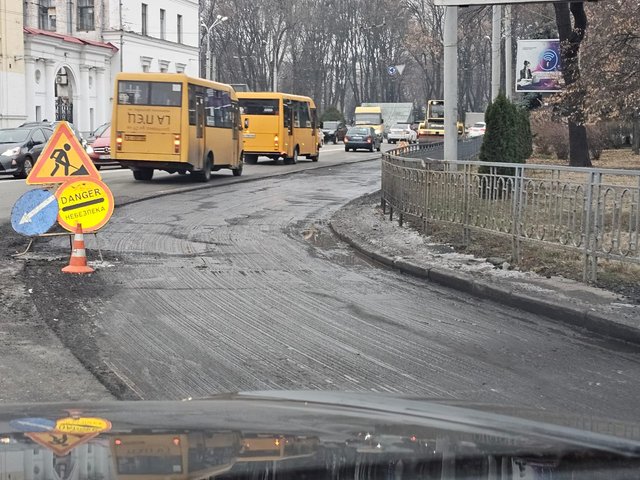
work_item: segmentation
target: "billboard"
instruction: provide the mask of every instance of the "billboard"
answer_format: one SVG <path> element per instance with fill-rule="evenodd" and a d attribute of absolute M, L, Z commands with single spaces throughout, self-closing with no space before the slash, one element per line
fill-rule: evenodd
<path fill-rule="evenodd" d="M 517 40 L 517 58 L 515 78 L 516 82 L 515 88 L 517 92 L 559 92 L 565 84 L 562 75 L 560 51 L 560 41 L 556 39 L 536 39 L 534 40 Z"/>

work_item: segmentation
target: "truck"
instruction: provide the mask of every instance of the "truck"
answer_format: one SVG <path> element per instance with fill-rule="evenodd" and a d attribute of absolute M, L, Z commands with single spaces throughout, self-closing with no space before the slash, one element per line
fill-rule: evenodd
<path fill-rule="evenodd" d="M 373 107 L 380 107 L 383 120 L 384 118 L 384 137 L 388 139 L 388 134 L 390 129 L 399 124 L 412 124 L 414 120 L 414 107 L 413 103 L 395 103 L 387 102 L 385 103 L 363 103 L 362 106 Z"/>
<path fill-rule="evenodd" d="M 376 134 L 380 139 L 382 141 L 384 133 L 384 119 L 382 115 L 382 110 L 380 106 L 364 106 L 362 105 L 355 108 L 355 118 L 354 122 L 355 126 L 362 126 L 374 128 Z"/>
<path fill-rule="evenodd" d="M 466 112 L 465 115 L 465 128 L 467 129 L 475 124 L 479 122 L 484 122 L 485 120 L 485 116 L 484 112 Z"/>

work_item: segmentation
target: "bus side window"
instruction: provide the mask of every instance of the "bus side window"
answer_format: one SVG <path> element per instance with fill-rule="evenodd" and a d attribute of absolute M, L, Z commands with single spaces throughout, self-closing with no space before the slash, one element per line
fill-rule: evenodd
<path fill-rule="evenodd" d="M 283 117 L 284 123 L 284 127 L 288 129 L 289 129 L 290 132 L 292 126 L 291 122 L 292 110 L 291 104 L 290 102 L 286 102 L 285 104 L 284 102 L 284 113 Z"/>
<path fill-rule="evenodd" d="M 293 112 L 294 116 L 293 123 L 294 128 L 299 128 L 303 125 L 301 125 L 301 120 L 302 108 L 301 110 L 302 105 L 301 102 L 295 101 L 293 103 L 292 101 Z"/>
<path fill-rule="evenodd" d="M 196 112 L 195 89 L 195 85 L 188 85 L 188 99 L 189 121 L 189 125 L 196 125 Z"/>
<path fill-rule="evenodd" d="M 317 115 L 317 110 L 314 108 L 312 108 L 311 111 L 311 124 L 314 131 L 318 128 Z"/>

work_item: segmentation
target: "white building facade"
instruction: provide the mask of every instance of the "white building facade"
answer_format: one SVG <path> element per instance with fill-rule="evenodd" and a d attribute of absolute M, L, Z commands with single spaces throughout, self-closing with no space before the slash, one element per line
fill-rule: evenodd
<path fill-rule="evenodd" d="M 199 34 L 198 0 L 28 0 L 23 3 L 24 32 L 23 83 L 25 91 L 23 113 L 16 114 L 27 121 L 58 120 L 72 121 L 82 133 L 91 131 L 103 123 L 110 121 L 115 77 L 118 72 L 159 72 L 184 73 L 198 77 Z"/>
<path fill-rule="evenodd" d="M 24 66 L 24 56 L 22 26 L 23 20 L 22 13 L 22 0 L 0 0 L 0 128 L 10 127 L 22 123 L 25 119 L 24 101 L 25 95 Z"/>

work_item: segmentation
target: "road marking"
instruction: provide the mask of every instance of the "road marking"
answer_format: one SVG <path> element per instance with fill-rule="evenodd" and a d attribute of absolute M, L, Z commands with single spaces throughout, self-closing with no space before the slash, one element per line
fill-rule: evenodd
<path fill-rule="evenodd" d="M 21 219 L 19 223 L 21 226 L 25 223 L 29 223 L 33 220 L 31 219 L 55 200 L 55 196 L 48 197 L 42 202 L 30 211 L 24 214 Z"/>

